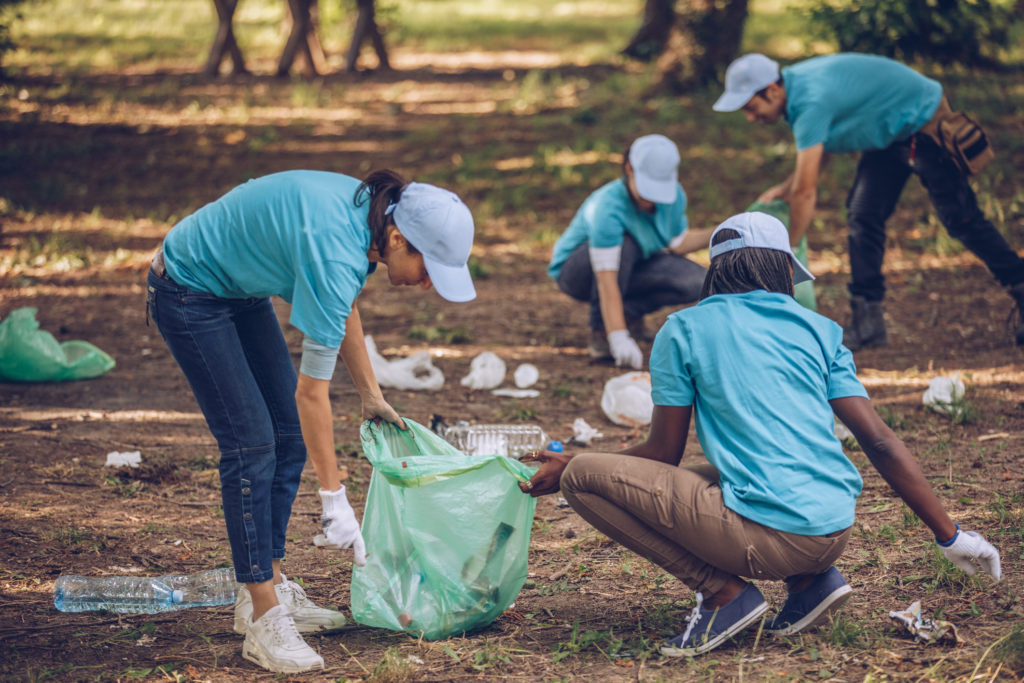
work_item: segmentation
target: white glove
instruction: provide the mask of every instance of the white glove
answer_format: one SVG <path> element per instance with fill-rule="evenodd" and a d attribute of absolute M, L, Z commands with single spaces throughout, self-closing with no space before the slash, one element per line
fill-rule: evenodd
<path fill-rule="evenodd" d="M 354 552 L 354 563 L 363 567 L 366 563 L 365 543 L 353 509 L 347 499 L 345 486 L 343 485 L 336 491 L 328 491 L 321 488 L 318 493 L 321 500 L 323 509 L 321 518 L 322 532 L 314 538 L 314 545 L 338 549 L 352 547 Z"/>
<path fill-rule="evenodd" d="M 638 370 L 642 368 L 643 360 L 642 352 L 627 330 L 615 330 L 607 334 L 610 350 L 617 367 L 627 366 Z"/>
<path fill-rule="evenodd" d="M 960 531 L 958 526 L 958 531 L 948 546 L 939 545 L 945 557 L 969 575 L 974 575 L 976 571 L 974 560 L 978 563 L 983 570 L 992 575 L 997 583 L 1001 578 L 1001 567 L 999 551 L 975 531 Z"/>

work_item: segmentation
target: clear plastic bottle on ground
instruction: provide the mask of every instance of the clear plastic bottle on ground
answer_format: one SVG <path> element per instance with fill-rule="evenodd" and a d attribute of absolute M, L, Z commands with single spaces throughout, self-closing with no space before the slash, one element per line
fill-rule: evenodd
<path fill-rule="evenodd" d="M 491 424 L 457 425 L 445 426 L 440 434 L 444 439 L 468 455 L 484 455 L 499 454 L 515 458 L 519 458 L 529 452 L 543 450 L 548 441 L 548 437 L 539 425 Z"/>
<path fill-rule="evenodd" d="M 58 610 L 65 612 L 104 610 L 123 613 L 157 613 L 199 606 L 225 605 L 234 603 L 238 588 L 232 568 L 222 568 L 185 575 L 170 575 L 159 577 L 116 576 L 106 577 L 90 577 L 63 575 L 57 579 L 54 589 L 54 603 Z"/>

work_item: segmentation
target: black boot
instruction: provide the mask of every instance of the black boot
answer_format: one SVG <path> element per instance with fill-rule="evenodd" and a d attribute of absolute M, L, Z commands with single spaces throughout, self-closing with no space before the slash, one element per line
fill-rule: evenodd
<path fill-rule="evenodd" d="M 860 296 L 851 296 L 851 307 L 852 315 L 850 324 L 843 329 L 843 342 L 852 351 L 856 351 L 862 348 L 888 345 L 887 333 L 883 316 L 884 308 L 881 301 L 869 301 Z"/>
<path fill-rule="evenodd" d="M 1017 345 L 1024 346 L 1024 283 L 1020 283 L 1008 288 L 1008 292 L 1014 300 L 1016 305 L 1016 310 L 1011 312 L 1010 323 L 1014 323 L 1013 318 L 1015 314 L 1016 318 L 1014 327 L 1015 341 Z"/>

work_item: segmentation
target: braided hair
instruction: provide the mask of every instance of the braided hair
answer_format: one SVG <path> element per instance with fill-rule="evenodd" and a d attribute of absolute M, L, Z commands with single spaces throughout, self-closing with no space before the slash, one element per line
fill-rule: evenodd
<path fill-rule="evenodd" d="M 718 255 L 712 260 L 702 286 L 700 300 L 716 294 L 738 294 L 760 289 L 784 294 L 793 295 L 793 280 L 791 260 L 789 254 L 778 250 L 763 248 L 741 248 Z M 712 241 L 713 245 L 732 239 L 740 238 L 740 234 L 735 230 L 724 228 L 716 233 Z"/>

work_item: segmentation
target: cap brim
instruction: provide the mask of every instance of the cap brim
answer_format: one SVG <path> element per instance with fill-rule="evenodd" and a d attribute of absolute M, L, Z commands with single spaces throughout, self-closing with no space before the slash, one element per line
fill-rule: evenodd
<path fill-rule="evenodd" d="M 635 177 L 636 189 L 641 198 L 659 204 L 671 204 L 675 202 L 677 197 L 678 180 L 657 180 L 636 172 Z"/>
<path fill-rule="evenodd" d="M 791 259 L 793 266 L 793 279 L 794 285 L 802 282 L 814 280 L 815 278 L 805 266 L 797 259 L 795 255 L 791 255 Z"/>
<path fill-rule="evenodd" d="M 736 111 L 742 108 L 756 93 L 734 93 L 726 92 L 713 104 L 713 110 L 720 112 L 729 112 Z"/>
<path fill-rule="evenodd" d="M 472 300 L 477 296 L 469 269 L 467 265 L 457 266 L 449 266 L 428 258 L 424 255 L 424 264 L 434 289 L 446 300 L 458 303 Z"/>

